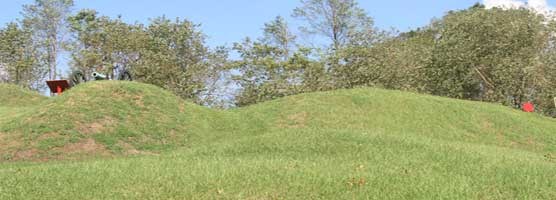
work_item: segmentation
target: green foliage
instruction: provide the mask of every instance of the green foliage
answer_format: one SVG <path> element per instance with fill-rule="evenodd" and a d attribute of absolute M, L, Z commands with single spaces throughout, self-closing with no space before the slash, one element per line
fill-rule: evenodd
<path fill-rule="evenodd" d="M 323 37 L 329 40 L 330 47 L 323 54 L 319 56 L 322 67 L 312 68 L 308 73 L 316 76 L 311 77 L 307 80 L 313 80 L 318 79 L 318 81 L 312 81 L 311 85 L 315 83 L 320 85 L 311 87 L 323 90 L 345 87 L 353 83 L 347 83 L 351 81 L 352 75 L 346 75 L 357 66 L 346 65 L 346 60 L 350 60 L 352 56 L 349 52 L 357 48 L 363 49 L 373 45 L 380 39 L 381 35 L 374 26 L 374 21 L 358 4 L 357 0 L 301 0 L 301 5 L 293 10 L 293 17 L 303 20 L 307 25 L 300 27 L 301 31 L 307 34 Z"/>
<path fill-rule="evenodd" d="M 239 72 L 240 75 L 234 77 L 235 82 L 241 87 L 241 91 L 236 97 L 236 106 L 243 106 L 274 99 L 303 92 L 314 91 L 318 91 L 322 85 L 318 80 L 327 75 L 318 69 L 323 69 L 321 64 L 310 59 L 311 50 L 301 47 L 297 48 L 295 39 L 283 17 L 278 17 L 270 23 L 266 23 L 264 29 L 264 37 L 253 42 L 249 37 L 241 43 L 235 43 L 233 49 L 239 53 L 241 60 L 233 62 L 231 67 Z"/>
<path fill-rule="evenodd" d="M 370 47 L 353 45 L 340 51 L 340 55 L 345 58 L 345 63 L 334 71 L 337 87 L 344 88 L 351 88 L 359 86 L 375 86 L 392 89 L 419 91 L 423 88 L 423 82 L 424 76 L 422 69 L 430 64 L 434 42 L 434 31 L 428 29 L 418 30 L 402 34 L 397 37 L 385 36 L 381 40 Z"/>
<path fill-rule="evenodd" d="M 31 31 L 26 27 L 20 27 L 20 25 L 12 22 L 7 25 L 4 29 L 0 29 L 0 64 L 6 72 L 6 82 L 23 86 L 29 88 L 37 89 L 41 87 L 38 86 L 38 81 L 41 80 L 43 74 L 40 67 L 36 65 L 39 63 L 36 54 L 36 50 L 33 46 L 33 42 L 31 36 Z"/>
<path fill-rule="evenodd" d="M 186 99 L 197 99 L 205 89 L 205 84 L 220 70 L 212 68 L 207 60 L 209 59 L 209 51 L 205 44 L 205 35 L 198 30 L 198 25 L 186 20 L 181 20 L 177 19 L 174 21 L 162 17 L 152 20 L 150 25 L 145 29 L 147 37 L 145 43 L 145 47 L 141 51 L 141 58 L 138 65 L 134 67 L 134 71 L 138 80 L 163 87 Z"/>
<path fill-rule="evenodd" d="M 554 116 L 555 111 L 553 102 L 554 86 L 554 56 L 556 52 L 553 44 L 555 31 L 553 22 L 547 22 L 545 18 L 525 9 L 514 10 L 486 9 L 479 5 L 465 10 L 450 12 L 444 17 L 431 23 L 428 27 L 400 34 L 394 37 L 385 37 L 372 45 L 368 46 L 353 45 L 340 51 L 338 57 L 346 59 L 334 71 L 336 87 L 351 88 L 359 86 L 376 86 L 393 89 L 409 90 L 443 96 L 500 103 L 518 108 L 526 101 L 533 101 L 537 106 L 537 111 Z"/>
<path fill-rule="evenodd" d="M 94 10 L 83 10 L 70 18 L 72 29 L 75 33 L 76 41 L 74 45 L 73 54 L 75 68 L 80 69 L 90 74 L 94 71 L 102 71 L 112 76 L 113 66 L 125 67 L 131 70 L 136 81 L 152 84 L 165 88 L 186 99 L 191 99 L 200 104 L 210 104 L 212 93 L 215 89 L 214 83 L 218 81 L 226 60 L 227 52 L 218 49 L 213 52 L 208 49 L 205 44 L 205 35 L 198 30 L 199 25 L 187 20 L 177 19 L 173 21 L 164 17 L 154 18 L 148 26 L 140 24 L 126 24 L 120 19 L 112 19 L 99 15 Z"/>
<path fill-rule="evenodd" d="M 510 99 L 509 103 L 519 105 L 532 95 L 532 91 L 536 85 L 534 80 L 541 62 L 537 57 L 548 47 L 547 35 L 548 31 L 543 23 L 544 19 L 527 10 L 507 10 L 495 9 L 487 10 L 483 8 L 472 8 L 461 12 L 454 12 L 446 16 L 441 23 L 441 29 L 440 38 L 435 46 L 433 64 L 427 69 L 428 87 L 433 94 L 443 95 L 452 97 L 500 102 Z"/>
<path fill-rule="evenodd" d="M 553 117 L 556 117 L 556 104 L 553 100 L 556 96 L 556 47 L 550 44 L 546 50 L 537 58 L 541 60 L 541 64 L 537 66 L 533 79 L 535 92 L 531 97 L 537 105 L 537 109 L 546 114 Z M 556 42 L 556 35 L 550 33 L 549 38 L 550 43 Z M 556 30 L 556 25 L 553 21 L 550 25 L 551 30 Z"/>
<path fill-rule="evenodd" d="M 83 71 L 86 75 L 90 75 L 94 70 L 103 73 L 113 76 L 112 71 L 114 64 L 123 65 L 134 65 L 139 54 L 138 51 L 144 47 L 144 42 L 146 35 L 143 31 L 140 25 L 132 25 L 124 23 L 121 18 L 113 19 L 103 16 L 99 16 L 95 10 L 82 10 L 74 15 L 69 17 L 70 27 L 75 39 L 71 49 L 72 55 L 73 68 Z"/>

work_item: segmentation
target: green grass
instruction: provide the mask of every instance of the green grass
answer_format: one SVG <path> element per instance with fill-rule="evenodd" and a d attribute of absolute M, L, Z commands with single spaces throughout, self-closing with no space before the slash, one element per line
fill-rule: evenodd
<path fill-rule="evenodd" d="M 47 99 L 43 96 L 37 93 L 27 89 L 18 86 L 6 84 L 0 84 L 0 107 L 29 106 L 35 105 Z"/>
<path fill-rule="evenodd" d="M 189 144 L 188 140 L 192 133 L 204 132 L 209 125 L 207 120 L 198 119 L 205 114 L 214 112 L 207 109 L 184 101 L 168 92 L 154 86 L 141 84 L 104 81 L 96 83 L 81 85 L 65 93 L 61 96 L 44 100 L 31 106 L 24 104 L 5 112 L 4 122 L 0 126 L 0 133 L 11 140 L 0 141 L 6 148 L 0 148 L 0 154 L 9 160 L 41 160 L 62 159 L 112 155 L 137 154 L 150 154 L 175 149 Z"/>
<path fill-rule="evenodd" d="M 0 167 L 0 199 L 556 199 L 556 120 L 514 110 L 502 106 L 369 88 L 298 95 L 244 108 L 225 111 L 210 110 L 187 103 L 156 87 L 134 83 L 101 82 L 82 85 L 59 97 L 44 100 L 36 106 L 22 105 L 17 108 L 0 107 L 0 114 L 13 113 L 8 117 L 0 118 L 0 141 L 7 143 L 5 138 L 25 141 L 8 149 L 0 147 L 7 159 Z M 55 152 L 62 147 L 72 147 L 93 139 L 102 149 L 90 152 Z M 108 116 L 114 121 L 96 133 L 79 125 L 101 121 Z M 34 157 L 15 161 L 12 153 L 36 148 Z M 131 150 L 142 152 L 134 155 Z"/>

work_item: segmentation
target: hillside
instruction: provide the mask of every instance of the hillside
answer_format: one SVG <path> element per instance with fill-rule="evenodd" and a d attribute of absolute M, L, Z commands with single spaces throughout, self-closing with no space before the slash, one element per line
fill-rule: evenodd
<path fill-rule="evenodd" d="M 4 160 L 12 161 L 0 165 L 0 199 L 42 199 L 47 198 L 80 199 L 376 199 L 556 199 L 556 120 L 491 104 L 456 100 L 402 92 L 365 88 L 298 95 L 248 107 L 224 111 L 209 110 L 183 101 L 162 89 L 144 84 L 111 82 L 86 83 L 61 96 L 41 101 L 40 105 L 30 107 L 22 106 L 29 111 L 0 122 L 0 138 Z M 48 161 L 44 163 L 14 161 Z M 80 159 L 76 163 L 67 159 Z"/>
<path fill-rule="evenodd" d="M 47 98 L 39 94 L 30 90 L 18 86 L 7 84 L 0 84 L 0 106 L 3 107 L 24 106 L 28 106 L 37 104 L 46 99 Z"/>
<path fill-rule="evenodd" d="M 43 160 L 77 158 L 85 156 L 107 156 L 129 154 L 149 154 L 185 145 L 191 132 L 199 131 L 200 127 L 207 127 L 207 121 L 199 118 L 212 111 L 190 103 L 187 103 L 168 92 L 154 86 L 132 83 L 121 83 L 105 81 L 96 83 L 85 84 L 68 91 L 61 96 L 42 101 L 31 107 L 25 105 L 16 107 L 25 108 L 30 111 L 13 117 L 0 125 L 0 131 L 6 139 L 0 140 L 2 157 L 8 160 Z M 23 91 L 21 95 L 15 93 L 14 98 L 21 98 L 28 93 Z"/>
<path fill-rule="evenodd" d="M 34 107 L 47 99 L 46 97 L 39 94 L 35 92 L 18 86 L 6 84 L 0 84 L 0 128 L 5 121 L 10 120 L 17 116 L 21 115 L 29 111 L 34 110 Z"/>

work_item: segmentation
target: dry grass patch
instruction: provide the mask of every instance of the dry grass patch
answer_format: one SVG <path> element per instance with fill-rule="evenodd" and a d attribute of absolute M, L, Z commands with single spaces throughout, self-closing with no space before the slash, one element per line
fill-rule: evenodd
<path fill-rule="evenodd" d="M 27 149 L 29 150 L 24 150 L 15 152 L 12 159 L 13 161 L 30 160 L 35 160 L 35 159 L 39 153 L 40 152 L 36 149 Z"/>
<path fill-rule="evenodd" d="M 284 119 L 279 119 L 277 123 L 278 123 L 278 127 L 283 128 L 301 128 L 306 127 L 308 119 L 308 113 L 306 112 L 301 112 L 297 113 L 289 115 Z"/>
<path fill-rule="evenodd" d="M 108 155 L 110 154 L 103 144 L 101 144 L 97 143 L 94 139 L 89 138 L 80 141 L 76 143 L 67 144 L 64 146 L 60 148 L 56 148 L 55 151 L 60 151 L 66 154 L 91 154 Z"/>
<path fill-rule="evenodd" d="M 116 123 L 115 119 L 111 117 L 104 117 L 104 118 L 94 122 L 89 123 L 85 123 L 77 122 L 76 124 L 77 130 L 81 133 L 89 135 L 90 134 L 97 134 L 102 133 L 108 131 L 112 131 L 109 129 L 113 128 Z"/>

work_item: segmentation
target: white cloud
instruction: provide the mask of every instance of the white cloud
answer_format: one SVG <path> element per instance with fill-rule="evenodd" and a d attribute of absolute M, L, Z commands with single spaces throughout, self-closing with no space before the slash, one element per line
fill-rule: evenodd
<path fill-rule="evenodd" d="M 523 7 L 526 5 L 525 2 L 520 1 L 516 0 L 484 0 L 484 5 L 489 9 L 496 7 L 510 9 L 518 8 Z"/>
<path fill-rule="evenodd" d="M 550 15 L 553 10 L 554 12 L 554 8 L 548 5 L 547 0 L 529 0 L 528 3 L 528 7 L 542 14 L 549 15 Z"/>
<path fill-rule="evenodd" d="M 554 16 L 554 11 L 556 11 L 554 7 L 550 6 L 547 1 L 548 0 L 530 0 L 526 1 L 522 0 L 484 0 L 484 2 L 483 2 L 487 9 L 493 8 L 495 7 L 509 9 L 523 8 L 527 8 L 535 11 L 541 14 L 543 14 L 547 16 Z"/>

